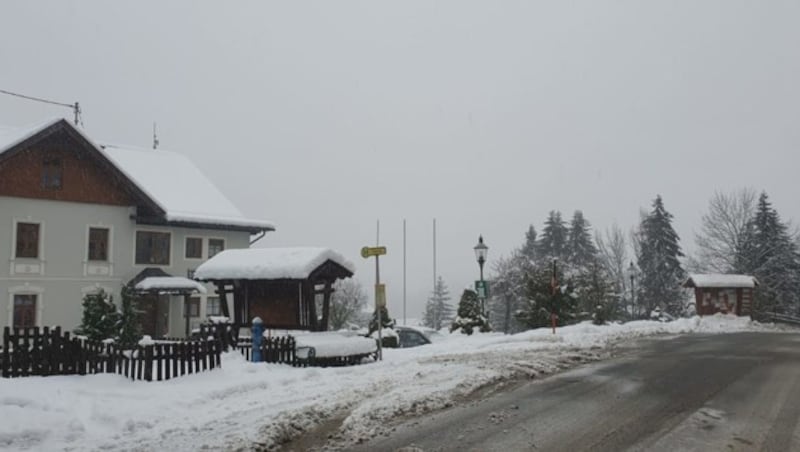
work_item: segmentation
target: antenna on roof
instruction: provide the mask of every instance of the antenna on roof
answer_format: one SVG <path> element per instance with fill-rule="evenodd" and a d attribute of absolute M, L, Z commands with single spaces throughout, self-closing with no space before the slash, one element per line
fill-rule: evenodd
<path fill-rule="evenodd" d="M 64 107 L 72 109 L 74 114 L 74 122 L 76 126 L 79 125 L 83 126 L 81 115 L 82 111 L 78 102 L 76 102 L 73 104 L 68 104 L 45 99 L 21 94 L 8 91 L 0 89 L 0 93 L 25 99 Z"/>
<path fill-rule="evenodd" d="M 159 142 L 157 135 L 156 127 L 156 123 L 154 121 L 153 126 L 153 148 L 154 150 L 158 148 Z"/>

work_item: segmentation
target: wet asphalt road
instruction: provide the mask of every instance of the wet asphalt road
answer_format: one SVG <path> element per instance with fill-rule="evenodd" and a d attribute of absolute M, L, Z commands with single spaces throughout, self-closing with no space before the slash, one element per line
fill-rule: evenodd
<path fill-rule="evenodd" d="M 421 450 L 426 451 L 617 451 L 621 450 L 662 451 L 800 451 L 800 334 L 738 333 L 722 335 L 691 335 L 669 340 L 654 340 L 639 342 L 637 350 L 622 357 L 590 365 L 537 382 L 533 382 L 468 405 L 460 406 L 402 424 L 391 436 L 371 441 L 352 450 L 367 451 Z"/>

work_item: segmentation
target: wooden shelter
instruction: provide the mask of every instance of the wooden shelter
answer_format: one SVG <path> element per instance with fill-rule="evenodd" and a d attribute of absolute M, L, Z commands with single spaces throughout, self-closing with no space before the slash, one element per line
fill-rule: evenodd
<path fill-rule="evenodd" d="M 696 311 L 698 315 L 712 315 L 718 313 L 734 314 L 738 316 L 752 316 L 752 306 L 755 289 L 759 284 L 755 277 L 746 275 L 698 274 L 692 274 L 682 286 L 688 288 L 694 288 L 696 301 Z"/>
<path fill-rule="evenodd" d="M 171 276 L 159 268 L 155 267 L 148 267 L 134 277 L 127 285 L 133 290 L 140 312 L 139 321 L 143 334 L 158 337 L 164 336 L 169 329 L 168 325 L 170 308 L 170 301 L 172 297 L 182 298 L 185 323 L 185 334 L 188 338 L 190 331 L 190 325 L 187 306 L 190 302 L 190 295 L 195 294 L 203 294 L 207 291 L 201 284 L 188 278 Z"/>
<path fill-rule="evenodd" d="M 223 315 L 232 319 L 235 325 L 248 325 L 254 317 L 260 317 L 265 327 L 273 329 L 298 329 L 314 331 L 325 331 L 328 327 L 332 286 L 336 280 L 351 277 L 354 272 L 354 266 L 336 252 L 326 248 L 265 248 L 251 249 L 225 250 L 201 265 L 195 272 L 195 279 L 215 283 L 220 298 Z M 232 312 L 228 312 L 229 308 L 229 294 L 232 298 Z"/>

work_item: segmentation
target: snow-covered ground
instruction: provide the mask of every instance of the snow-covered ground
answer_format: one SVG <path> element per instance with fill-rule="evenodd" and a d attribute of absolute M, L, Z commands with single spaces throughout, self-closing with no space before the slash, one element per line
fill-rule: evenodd
<path fill-rule="evenodd" d="M 496 333 L 465 336 L 456 333 L 437 343 L 417 348 L 384 350 L 384 361 L 355 366 L 334 368 L 294 368 L 284 365 L 247 363 L 239 354 L 224 354 L 222 369 L 162 382 L 133 382 L 116 375 L 71 376 L 0 379 L 0 450 L 202 450 L 270 448 L 332 419 L 343 419 L 338 437 L 345 443 L 367 439 L 381 433 L 387 421 L 402 416 L 420 414 L 447 406 L 481 388 L 511 378 L 543 375 L 608 355 L 608 346 L 621 340 L 663 334 L 775 331 L 776 327 L 755 323 L 743 318 L 716 316 L 668 322 L 640 321 L 619 325 L 596 326 L 586 323 L 558 329 L 556 336 L 547 328 L 508 336 Z"/>

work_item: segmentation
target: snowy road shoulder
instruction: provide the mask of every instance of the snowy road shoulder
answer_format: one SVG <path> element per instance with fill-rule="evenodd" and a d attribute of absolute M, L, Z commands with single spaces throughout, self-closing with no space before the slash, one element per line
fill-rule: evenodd
<path fill-rule="evenodd" d="M 546 328 L 513 335 L 494 333 L 470 336 L 452 335 L 442 342 L 414 349 L 385 350 L 384 361 L 357 366 L 332 368 L 294 368 L 283 365 L 249 363 L 236 354 L 225 354 L 222 369 L 158 383 L 133 382 L 114 375 L 39 377 L 0 380 L 0 416 L 6 420 L 0 427 L 0 448 L 12 450 L 147 450 L 250 449 L 254 444 L 268 450 L 336 417 L 343 419 L 337 438 L 344 443 L 359 442 L 378 434 L 394 419 L 443 408 L 481 388 L 509 379 L 544 375 L 607 355 L 609 346 L 628 339 L 664 334 L 719 333 L 746 331 L 776 331 L 776 327 L 733 317 L 718 316 L 677 320 L 669 323 L 646 321 L 600 326 L 585 323 L 559 329 L 555 336 Z"/>

